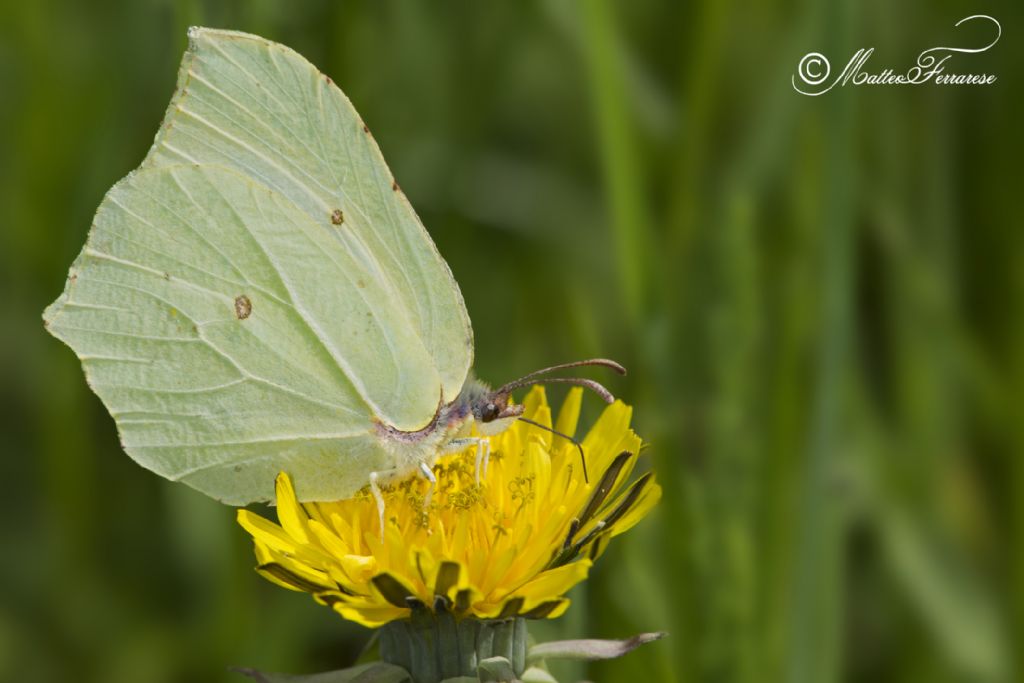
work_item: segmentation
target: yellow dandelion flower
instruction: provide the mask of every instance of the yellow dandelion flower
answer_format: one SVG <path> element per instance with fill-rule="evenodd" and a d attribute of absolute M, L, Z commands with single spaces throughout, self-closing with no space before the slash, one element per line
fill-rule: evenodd
<path fill-rule="evenodd" d="M 412 477 L 382 488 L 385 504 L 385 530 L 380 533 L 376 503 L 367 489 L 350 500 L 299 504 L 287 473 L 280 474 L 276 484 L 279 525 L 245 509 L 238 512 L 238 521 L 253 536 L 260 574 L 288 589 L 307 592 L 348 619 L 373 628 L 409 616 L 412 608 L 442 604 L 456 616 L 489 619 L 557 617 L 568 607 L 567 591 L 586 577 L 593 560 L 603 552 L 610 538 L 627 530 L 642 518 L 660 498 L 660 488 L 649 472 L 628 485 L 642 443 L 630 427 L 631 407 L 617 401 L 608 407 L 582 441 L 590 477 L 585 481 L 575 445 L 544 430 L 520 421 L 490 440 L 492 456 L 485 475 L 477 482 L 475 447 L 440 459 L 434 466 L 437 484 L 428 506 L 423 505 L 430 486 L 422 477 Z M 543 388 L 534 386 L 525 401 L 524 416 L 566 434 L 575 434 L 583 394 L 579 388 L 570 391 L 554 424 Z"/>

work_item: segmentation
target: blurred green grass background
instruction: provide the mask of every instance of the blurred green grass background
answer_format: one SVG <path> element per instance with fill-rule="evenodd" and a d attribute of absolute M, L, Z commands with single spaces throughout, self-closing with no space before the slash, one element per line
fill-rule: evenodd
<path fill-rule="evenodd" d="M 114 683 L 238 680 L 227 664 L 305 673 L 349 665 L 369 635 L 302 595 L 284 592 L 255 575 L 250 544 L 226 508 L 144 471 L 118 450 L 113 422 L 87 388 L 73 353 L 43 332 L 39 313 L 58 294 L 104 192 L 143 158 L 170 96 L 189 24 L 253 31 L 295 48 L 335 79 L 359 109 L 460 283 L 476 330 L 478 374 L 498 382 L 550 363 L 594 355 L 614 356 L 632 371 L 612 388 L 632 404 L 666 495 L 655 516 L 613 544 L 562 620 L 535 628 L 543 637 L 622 637 L 641 630 L 669 630 L 670 637 L 613 663 L 562 669 L 569 681 L 1022 681 L 1024 598 L 1024 244 L 1020 203 L 1024 104 L 1021 3 L 707 1 L 684 3 L 545 0 L 520 3 L 98 1 L 49 1 L 0 6 L 0 417 L 3 457 L 0 515 L 0 681 Z M 984 55 L 959 55 L 950 66 L 999 76 L 993 87 L 843 88 L 816 99 L 796 95 L 789 82 L 803 53 L 823 51 L 839 69 L 858 47 L 876 47 L 873 67 L 907 68 L 926 46 L 986 43 L 989 34 L 952 24 L 981 10 L 1001 20 L 1004 40 Z"/>

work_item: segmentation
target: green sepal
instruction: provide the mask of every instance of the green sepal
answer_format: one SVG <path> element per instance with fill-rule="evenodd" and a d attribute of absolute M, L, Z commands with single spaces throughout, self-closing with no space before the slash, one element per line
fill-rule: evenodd
<path fill-rule="evenodd" d="M 522 675 L 521 679 L 522 683 L 558 683 L 558 681 L 547 671 L 538 667 L 529 667 Z"/>
<path fill-rule="evenodd" d="M 527 655 L 527 661 L 531 664 L 548 659 L 565 659 L 581 661 L 590 661 L 617 658 L 644 644 L 663 638 L 667 634 L 663 632 L 639 634 L 628 639 L 622 640 L 607 640 L 589 639 L 558 641 L 550 642 L 536 645 L 530 649 Z"/>
<path fill-rule="evenodd" d="M 478 674 L 480 683 L 513 683 L 519 680 L 516 676 L 509 659 L 499 656 L 484 659 L 479 662 Z"/>

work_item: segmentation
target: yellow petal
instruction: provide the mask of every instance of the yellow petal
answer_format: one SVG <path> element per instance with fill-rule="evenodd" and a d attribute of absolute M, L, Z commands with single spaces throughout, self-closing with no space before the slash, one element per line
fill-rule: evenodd
<path fill-rule="evenodd" d="M 565 399 L 559 412 L 555 428 L 562 433 L 570 436 L 574 436 L 576 430 L 581 409 L 583 392 L 582 387 L 573 387 L 567 394 Z"/>
<path fill-rule="evenodd" d="M 523 402 L 524 408 L 524 416 L 534 419 L 539 409 L 547 406 L 546 394 L 543 386 L 538 384 L 533 386 Z"/>
<path fill-rule="evenodd" d="M 403 610 L 390 605 L 370 608 L 355 607 L 338 601 L 331 607 L 344 618 L 369 628 L 377 628 L 391 621 L 408 616 L 409 610 Z"/>
<path fill-rule="evenodd" d="M 561 596 L 578 583 L 587 578 L 591 564 L 589 560 L 584 559 L 543 572 L 513 593 L 526 597 L 528 601 L 538 603 L 544 600 Z"/>
<path fill-rule="evenodd" d="M 345 571 L 354 582 L 368 582 L 378 571 L 378 564 L 375 558 L 372 556 L 352 555 L 341 555 L 338 559 Z"/>
<path fill-rule="evenodd" d="M 545 618 L 550 619 L 554 619 L 560 617 L 569 607 L 572 602 L 568 599 L 562 599 L 557 607 L 552 610 Z"/>
<path fill-rule="evenodd" d="M 662 488 L 657 483 L 653 482 L 648 485 L 646 490 L 628 512 L 613 525 L 611 533 L 612 537 L 616 536 L 627 531 L 642 519 L 653 507 L 660 500 L 662 493 Z"/>
<path fill-rule="evenodd" d="M 285 552 L 294 552 L 296 548 L 296 543 L 281 527 L 256 514 L 244 509 L 239 509 L 236 516 L 238 523 L 257 540 L 272 548 Z"/>
<path fill-rule="evenodd" d="M 298 501 L 290 477 L 283 472 L 278 475 L 276 482 L 276 493 L 279 521 L 286 532 L 300 543 L 305 544 L 309 543 L 309 535 L 307 525 L 307 516 Z"/>

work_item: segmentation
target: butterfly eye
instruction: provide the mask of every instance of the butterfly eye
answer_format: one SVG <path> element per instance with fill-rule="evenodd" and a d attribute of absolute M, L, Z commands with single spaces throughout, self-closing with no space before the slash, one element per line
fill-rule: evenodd
<path fill-rule="evenodd" d="M 500 412 L 497 406 L 493 403 L 488 403 L 482 412 L 481 418 L 483 422 L 490 422 L 497 418 Z"/>

